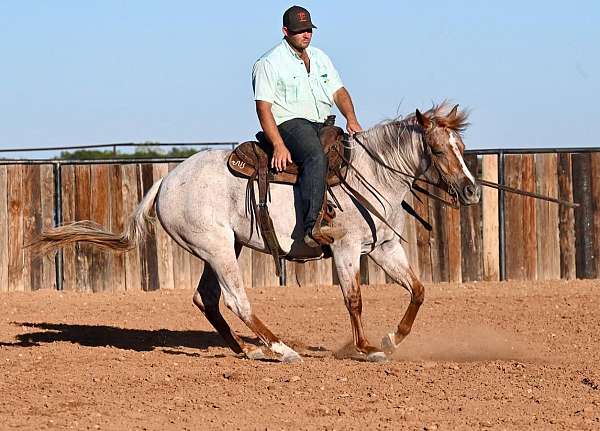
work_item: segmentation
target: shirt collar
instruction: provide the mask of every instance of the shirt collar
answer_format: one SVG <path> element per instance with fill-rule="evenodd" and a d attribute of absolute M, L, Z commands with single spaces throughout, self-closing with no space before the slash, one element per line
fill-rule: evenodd
<path fill-rule="evenodd" d="M 283 38 L 281 43 L 283 44 L 285 48 L 290 54 L 291 55 L 298 59 L 302 59 L 301 58 L 297 53 L 289 44 L 285 38 Z M 311 52 L 311 46 L 307 47 L 306 51 L 310 59 L 312 57 Z"/>

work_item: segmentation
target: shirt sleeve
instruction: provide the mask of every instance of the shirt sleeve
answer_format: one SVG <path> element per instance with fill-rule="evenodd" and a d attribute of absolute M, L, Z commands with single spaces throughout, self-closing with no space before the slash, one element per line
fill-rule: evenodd
<path fill-rule="evenodd" d="M 259 100 L 273 103 L 275 99 L 277 79 L 277 76 L 274 69 L 271 64 L 267 61 L 260 59 L 254 65 L 252 73 L 252 82 L 254 94 L 254 100 Z"/>
<path fill-rule="evenodd" d="M 333 96 L 336 91 L 342 87 L 343 87 L 343 83 L 340 76 L 338 72 L 334 66 L 331 60 L 327 55 L 323 53 L 324 58 L 324 62 L 327 66 L 328 72 L 328 79 L 327 86 L 328 97 L 333 101 Z"/>

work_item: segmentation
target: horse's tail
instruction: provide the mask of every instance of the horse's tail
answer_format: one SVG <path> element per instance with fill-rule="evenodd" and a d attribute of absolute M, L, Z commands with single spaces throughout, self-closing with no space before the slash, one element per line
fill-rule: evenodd
<path fill-rule="evenodd" d="M 85 242 L 106 250 L 124 252 L 132 249 L 142 242 L 148 233 L 148 225 L 155 220 L 150 214 L 159 191 L 163 178 L 161 178 L 152 186 L 129 219 L 124 231 L 117 234 L 106 230 L 95 222 L 87 220 L 75 222 L 44 230 L 29 246 L 35 253 L 44 254 L 51 252 L 55 249 L 79 242 Z"/>

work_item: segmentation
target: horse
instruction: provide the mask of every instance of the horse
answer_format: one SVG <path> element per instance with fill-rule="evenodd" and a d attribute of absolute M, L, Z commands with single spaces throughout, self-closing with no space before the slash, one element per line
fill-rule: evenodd
<path fill-rule="evenodd" d="M 402 238 L 396 233 L 402 230 L 407 215 L 401 204 L 418 176 L 439 186 L 464 206 L 479 202 L 481 189 L 463 160 L 464 145 L 462 135 L 467 126 L 468 113 L 444 102 L 423 113 L 417 109 L 412 115 L 384 121 L 349 138 L 345 144 L 351 148 L 350 165 L 345 182 L 354 190 L 374 195 L 373 204 L 386 219 L 377 218 L 346 189 L 335 187 L 340 210 L 333 223 L 346 231 L 346 235 L 329 245 L 329 255 L 333 258 L 345 304 L 350 317 L 354 349 L 367 361 L 385 361 L 410 332 L 424 297 L 424 287 L 410 267 Z M 153 222 L 153 208 L 161 225 L 177 244 L 206 263 L 192 301 L 237 355 L 257 360 L 270 356 L 282 362 L 302 361 L 301 356 L 273 333 L 254 312 L 246 293 L 237 259 L 244 246 L 269 254 L 263 241 L 254 228 L 247 208 L 246 181 L 231 174 L 226 166 L 229 150 L 210 150 L 197 153 L 184 161 L 166 176 L 154 183 L 131 216 L 123 232 L 115 234 L 89 222 L 80 221 L 49 229 L 42 233 L 35 244 L 39 251 L 45 253 L 55 248 L 81 241 L 114 251 L 127 251 L 137 246 L 148 233 L 148 225 Z M 360 256 L 368 254 L 390 278 L 409 292 L 410 302 L 395 330 L 386 334 L 378 348 L 370 343 L 363 328 L 360 277 Z M 282 251 L 300 256 L 307 247 L 303 245 L 300 200 L 297 187 L 271 183 L 271 217 Z M 225 305 L 258 337 L 267 349 L 246 342 L 230 328 L 219 308 L 221 296 Z"/>

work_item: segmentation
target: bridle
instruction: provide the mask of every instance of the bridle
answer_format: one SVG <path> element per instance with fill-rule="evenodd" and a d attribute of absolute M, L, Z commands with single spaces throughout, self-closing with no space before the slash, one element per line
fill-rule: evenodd
<path fill-rule="evenodd" d="M 456 209 L 460 207 L 457 190 L 454 185 L 447 177 L 439 166 L 439 156 L 432 148 L 429 142 L 430 134 L 437 126 L 436 121 L 431 119 L 432 124 L 427 130 L 423 130 L 422 135 L 422 139 L 424 150 L 428 157 L 429 164 L 423 173 L 418 176 L 402 171 L 387 164 L 379 155 L 375 153 L 361 141 L 356 133 L 353 137 L 354 141 L 358 143 L 365 151 L 369 157 L 379 165 L 392 172 L 412 179 L 411 186 L 411 191 L 416 198 L 422 202 L 420 198 L 415 192 L 424 194 L 446 205 Z M 449 198 L 448 200 L 417 184 L 417 181 L 427 184 L 439 189 L 448 194 Z M 438 182 L 433 182 L 426 178 L 422 178 L 429 169 L 434 169 L 438 178 Z"/>

